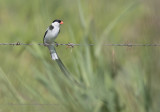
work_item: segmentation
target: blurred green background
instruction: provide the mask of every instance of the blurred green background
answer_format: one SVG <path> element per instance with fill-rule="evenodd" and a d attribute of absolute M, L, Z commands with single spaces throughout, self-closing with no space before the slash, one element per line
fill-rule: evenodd
<path fill-rule="evenodd" d="M 91 112 L 160 112 L 160 86 L 159 88 L 160 80 L 160 63 L 159 59 L 160 55 L 160 47 L 127 47 L 103 46 L 103 44 L 124 44 L 129 43 L 146 44 L 159 43 L 160 27 L 159 0 L 99 0 L 101 1 L 93 0 L 20 0 L 0 0 L 0 43 L 11 43 L 15 42 L 28 43 L 42 43 L 44 32 L 54 19 L 60 19 L 64 21 L 64 23 L 61 27 L 61 32 L 56 41 L 59 43 L 69 43 L 67 42 L 84 44 L 84 46 L 76 46 L 72 49 L 65 46 L 60 46 L 56 48 L 61 59 L 74 78 L 79 82 L 85 86 L 82 87 L 78 86 L 64 76 L 58 67 L 56 62 L 51 60 L 49 52 L 47 48 L 43 46 L 0 46 L 0 111 L 5 112 Z M 97 44 L 94 46 L 86 46 L 90 43 Z"/>

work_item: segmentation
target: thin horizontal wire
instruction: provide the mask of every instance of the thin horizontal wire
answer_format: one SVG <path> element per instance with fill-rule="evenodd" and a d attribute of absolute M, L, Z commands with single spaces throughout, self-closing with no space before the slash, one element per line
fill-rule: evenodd
<path fill-rule="evenodd" d="M 55 106 L 53 105 L 57 106 L 61 106 L 58 104 L 32 104 L 34 103 L 28 104 L 16 104 L 12 103 L 14 104 L 10 103 L 12 104 L 0 104 L 0 105 L 9 106 L 30 106 L 28 105 L 33 106 Z"/>
<path fill-rule="evenodd" d="M 129 43 L 131 44 L 103 44 L 103 46 L 125 46 L 129 47 L 136 46 L 160 46 L 160 44 L 133 44 Z M 0 45 L 6 45 L 19 46 L 23 46 L 24 45 L 25 46 L 30 45 L 34 45 L 47 46 L 52 44 L 35 43 L 22 43 L 18 42 L 16 43 L 0 43 Z M 77 44 L 71 43 L 65 44 L 61 43 L 61 44 L 56 43 L 53 45 L 59 46 L 63 46 L 63 45 L 71 47 L 78 46 L 84 46 L 89 45 L 90 46 L 94 46 L 97 44 Z"/>

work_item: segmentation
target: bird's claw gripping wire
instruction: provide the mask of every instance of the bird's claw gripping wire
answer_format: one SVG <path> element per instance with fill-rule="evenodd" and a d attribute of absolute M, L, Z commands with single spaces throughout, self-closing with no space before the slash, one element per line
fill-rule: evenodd
<path fill-rule="evenodd" d="M 45 47 L 49 45 L 45 43 L 43 44 Z"/>
<path fill-rule="evenodd" d="M 60 45 L 56 42 L 54 42 L 57 48 L 58 46 Z"/>

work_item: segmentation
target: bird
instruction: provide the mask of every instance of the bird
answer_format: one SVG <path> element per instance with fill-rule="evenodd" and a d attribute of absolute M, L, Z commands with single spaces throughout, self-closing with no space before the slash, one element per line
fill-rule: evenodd
<path fill-rule="evenodd" d="M 52 60 L 58 60 L 59 58 L 56 52 L 55 47 L 55 40 L 60 32 L 60 25 L 63 24 L 63 21 L 58 19 L 55 19 L 47 29 L 44 35 L 43 42 L 44 45 L 47 46 L 50 52 Z"/>
<path fill-rule="evenodd" d="M 47 46 L 50 52 L 52 60 L 55 60 L 57 63 L 60 69 L 66 77 L 72 81 L 76 84 L 80 85 L 79 82 L 76 81 L 71 75 L 61 60 L 58 56 L 56 52 L 55 45 L 55 40 L 60 32 L 60 25 L 64 23 L 62 22 L 64 21 L 57 19 L 52 22 L 52 23 L 47 29 L 44 35 L 43 42 L 44 45 Z"/>

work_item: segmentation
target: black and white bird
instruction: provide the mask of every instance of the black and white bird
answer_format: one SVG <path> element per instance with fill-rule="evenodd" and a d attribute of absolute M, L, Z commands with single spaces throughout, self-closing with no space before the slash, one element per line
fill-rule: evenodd
<path fill-rule="evenodd" d="M 44 36 L 43 40 L 44 46 L 45 44 L 48 48 L 50 52 L 52 60 L 55 60 L 63 73 L 64 73 L 65 76 L 75 83 L 79 85 L 79 84 L 70 74 L 67 69 L 64 65 L 60 58 L 58 56 L 55 49 L 55 42 L 54 42 L 58 35 L 60 31 L 60 25 L 63 24 L 63 21 L 57 19 L 52 22 L 52 23 L 47 29 Z"/>
<path fill-rule="evenodd" d="M 55 49 L 55 42 L 54 42 L 60 32 L 60 25 L 64 23 L 62 22 L 64 21 L 60 20 L 57 19 L 52 22 L 52 23 L 47 29 L 44 36 L 43 40 L 44 46 L 45 44 L 48 48 L 50 52 L 52 60 L 57 60 L 58 58 L 58 56 Z"/>

